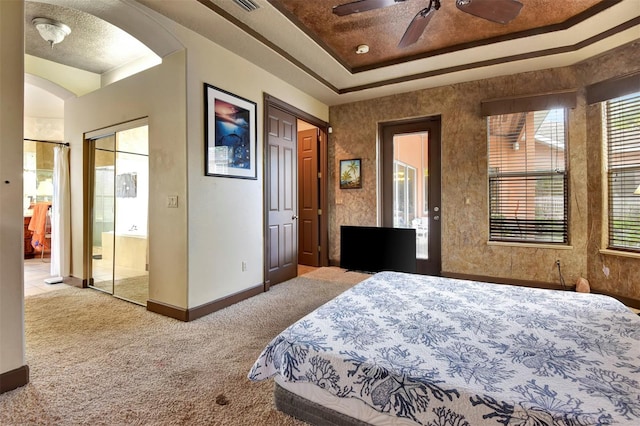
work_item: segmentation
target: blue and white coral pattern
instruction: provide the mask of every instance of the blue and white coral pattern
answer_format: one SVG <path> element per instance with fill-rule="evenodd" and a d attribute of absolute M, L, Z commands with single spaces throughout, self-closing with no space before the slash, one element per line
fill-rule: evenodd
<path fill-rule="evenodd" d="M 341 398 L 356 398 L 378 411 L 413 420 L 418 424 L 432 426 L 495 425 L 640 425 L 640 319 L 619 302 L 607 296 L 510 286 L 390 272 L 381 272 L 357 285 L 287 328 L 266 347 L 250 371 L 249 378 L 257 382 L 280 374 L 287 381 L 312 383 Z"/>

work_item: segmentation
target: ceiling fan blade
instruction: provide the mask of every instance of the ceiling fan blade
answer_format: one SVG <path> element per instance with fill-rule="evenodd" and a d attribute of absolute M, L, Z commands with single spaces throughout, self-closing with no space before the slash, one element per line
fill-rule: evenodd
<path fill-rule="evenodd" d="M 416 14 L 406 30 L 398 45 L 399 48 L 403 48 L 416 43 L 423 33 L 427 25 L 433 16 L 435 9 L 430 7 L 427 7 Z"/>
<path fill-rule="evenodd" d="M 523 4 L 516 0 L 456 0 L 456 6 L 461 10 L 472 15 L 497 23 L 506 24 L 518 16 L 523 5 Z"/>
<path fill-rule="evenodd" d="M 347 15 L 385 7 L 390 6 L 397 3 L 403 2 L 406 0 L 359 0 L 336 6 L 332 8 L 333 13 L 339 16 L 343 16 Z"/>

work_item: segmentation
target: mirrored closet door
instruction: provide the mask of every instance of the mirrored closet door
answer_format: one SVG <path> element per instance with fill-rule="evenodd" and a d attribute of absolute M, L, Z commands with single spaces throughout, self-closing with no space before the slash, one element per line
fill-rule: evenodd
<path fill-rule="evenodd" d="M 148 299 L 148 203 L 149 180 L 148 159 L 148 125 L 116 131 L 90 139 L 92 156 L 92 189 L 91 260 L 90 264 L 91 270 L 90 287 L 106 292 L 120 298 L 145 306 Z"/>

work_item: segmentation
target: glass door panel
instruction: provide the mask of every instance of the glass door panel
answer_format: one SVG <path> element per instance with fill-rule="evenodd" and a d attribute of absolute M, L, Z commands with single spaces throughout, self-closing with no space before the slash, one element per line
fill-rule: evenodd
<path fill-rule="evenodd" d="M 394 204 L 393 208 L 394 214 L 393 226 L 400 228 L 412 228 L 416 230 L 417 259 L 429 259 L 428 220 L 429 205 L 428 192 L 428 154 L 429 144 L 428 132 L 419 132 L 406 134 L 396 134 L 393 138 L 393 155 L 394 169 L 393 196 Z"/>
<path fill-rule="evenodd" d="M 148 203 L 149 181 L 148 154 L 148 126 L 144 125 L 127 130 L 118 131 L 108 136 L 93 140 L 93 198 L 91 282 L 92 287 L 138 304 L 145 305 L 148 299 Z"/>
<path fill-rule="evenodd" d="M 415 229 L 416 237 L 416 260 L 418 274 L 440 275 L 442 266 L 441 257 L 441 179 L 440 150 L 441 120 L 439 116 L 435 116 L 392 123 L 383 124 L 381 128 L 382 178 L 381 183 L 382 201 L 381 222 L 383 226 L 409 228 Z"/>
<path fill-rule="evenodd" d="M 109 293 L 113 293 L 113 235 L 115 222 L 114 211 L 115 190 L 114 186 L 115 154 L 113 150 L 115 143 L 114 135 L 94 140 L 93 173 L 92 245 L 91 269 L 92 273 L 91 286 Z"/>
<path fill-rule="evenodd" d="M 116 212 L 114 270 L 114 295 L 144 305 L 148 299 L 148 247 L 147 240 L 148 198 L 148 156 L 117 151 L 116 157 L 115 196 Z"/>

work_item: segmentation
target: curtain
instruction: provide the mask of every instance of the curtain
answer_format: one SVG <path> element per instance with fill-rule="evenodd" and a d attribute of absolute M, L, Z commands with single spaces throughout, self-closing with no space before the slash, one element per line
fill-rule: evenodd
<path fill-rule="evenodd" d="M 70 197 L 69 174 L 69 147 L 63 145 L 54 147 L 53 197 L 51 214 L 52 218 L 51 257 L 51 275 L 55 277 L 65 277 L 70 275 L 70 252 L 71 248 L 70 233 Z"/>

